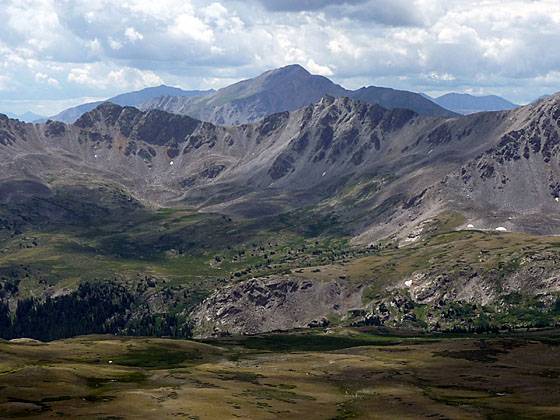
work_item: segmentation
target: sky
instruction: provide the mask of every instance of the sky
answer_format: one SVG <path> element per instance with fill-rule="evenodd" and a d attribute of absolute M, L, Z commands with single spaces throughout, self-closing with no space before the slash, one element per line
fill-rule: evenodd
<path fill-rule="evenodd" d="M 239 80 L 256 76 L 266 70 L 294 63 L 301 64 L 313 73 L 326 76 L 348 88 L 370 85 L 386 86 L 436 95 L 452 91 L 480 94 L 497 94 L 518 103 L 527 103 L 542 95 L 560 91 L 560 0 L 227 0 L 213 1 L 189 0 L 0 0 L 0 112 L 22 113 L 28 110 L 44 115 L 52 115 L 70 106 L 149 86 L 165 84 L 191 89 L 219 88 Z"/>

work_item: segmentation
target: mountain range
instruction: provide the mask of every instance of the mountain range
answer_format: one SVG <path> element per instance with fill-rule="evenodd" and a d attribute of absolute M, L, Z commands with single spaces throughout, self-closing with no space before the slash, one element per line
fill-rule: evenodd
<path fill-rule="evenodd" d="M 286 111 L 293 111 L 317 101 L 324 96 L 347 97 L 393 109 L 399 108 L 410 109 L 421 115 L 450 117 L 486 111 L 497 111 L 514 109 L 518 106 L 498 96 L 474 96 L 466 94 L 451 93 L 435 98 L 423 94 L 374 86 L 364 87 L 354 91 L 346 89 L 322 76 L 313 75 L 299 65 L 292 65 L 269 71 L 253 79 L 248 79 L 216 91 L 186 91 L 164 85 L 139 91 L 122 94 L 106 100 L 121 106 L 133 106 L 143 109 L 158 109 L 199 119 L 220 125 L 234 125 L 257 121 L 271 114 Z M 49 118 L 69 124 L 104 101 L 99 101 L 71 108 Z"/>
<path fill-rule="evenodd" d="M 10 117 L 10 118 L 17 119 L 18 119 L 25 122 L 33 122 L 37 121 L 44 120 L 45 117 L 30 111 L 28 111 L 22 114 L 12 114 L 10 113 L 6 115 Z"/>
<path fill-rule="evenodd" d="M 274 113 L 286 111 L 293 111 L 317 101 L 327 95 L 335 97 L 351 97 L 365 102 L 378 104 L 388 109 L 401 108 L 411 109 L 422 115 L 443 116 L 455 116 L 456 114 L 445 109 L 416 93 L 405 91 L 371 86 L 362 88 L 355 91 L 348 90 L 322 76 L 313 75 L 299 65 L 292 65 L 269 71 L 255 78 L 242 81 L 217 91 L 186 91 L 164 85 L 123 94 L 105 100 L 121 106 L 133 106 L 143 109 L 158 109 L 191 117 L 221 125 L 232 125 L 256 121 Z M 85 113 L 92 110 L 104 101 L 98 101 L 77 106 L 50 117 L 51 120 L 72 123 Z"/>
<path fill-rule="evenodd" d="M 173 100 L 175 114 L 146 105 L 144 110 L 105 101 L 70 124 L 50 120 L 43 124 L 28 124 L 0 115 L 0 280 L 4 306 L 0 305 L 0 325 L 7 325 L 5 336 L 34 336 L 43 339 L 96 332 L 150 335 L 201 336 L 238 334 L 326 325 L 330 322 L 428 329 L 467 330 L 555 324 L 560 280 L 558 243 L 554 236 L 560 234 L 560 95 L 555 95 L 513 110 L 459 116 L 431 108 L 423 113 L 401 107 L 397 99 L 421 108 L 429 101 L 418 95 L 377 88 L 360 89 L 348 97 L 340 86 L 291 66 L 198 98 L 186 98 L 184 105 L 202 114 L 203 120 L 184 115 Z M 387 109 L 370 98 L 399 105 Z M 91 311 L 102 317 L 91 324 Z M 229 125 L 241 119 L 255 122 Z M 222 126 L 205 120 L 222 120 Z"/>
<path fill-rule="evenodd" d="M 192 97 L 201 96 L 213 93 L 213 90 L 201 91 L 187 91 L 177 88 L 164 85 L 155 87 L 151 87 L 136 91 L 121 94 L 106 100 L 109 102 L 123 106 L 139 106 L 153 98 L 163 96 L 186 97 Z M 105 101 L 97 101 L 76 106 L 65 110 L 53 116 L 49 117 L 49 119 L 62 122 L 71 123 L 77 120 L 83 114 L 92 110 Z M 41 122 L 45 122 L 44 118 Z M 34 119 L 39 121 L 39 118 Z"/>
<path fill-rule="evenodd" d="M 480 112 L 509 110 L 517 108 L 519 106 L 505 99 L 495 95 L 480 96 L 476 96 L 468 94 L 453 93 L 449 93 L 438 97 L 430 99 L 439 105 L 456 113 L 465 115 Z"/>
<path fill-rule="evenodd" d="M 258 121 L 264 117 L 278 112 L 293 111 L 313 103 L 326 96 L 355 98 L 368 103 L 380 105 L 388 109 L 403 108 L 410 109 L 421 115 L 452 117 L 456 115 L 416 93 L 372 86 L 353 91 L 346 89 L 323 76 L 313 75 L 299 65 L 291 65 L 278 69 L 269 71 L 253 79 L 245 80 L 222 89 L 210 95 L 198 98 L 164 97 L 151 100 L 142 105 L 141 109 L 158 109 L 191 117 L 221 125 L 234 125 Z"/>
<path fill-rule="evenodd" d="M 228 127 L 217 126 L 188 117 L 157 110 L 142 111 L 105 102 L 69 126 L 53 121 L 36 128 L 5 119 L 2 136 L 4 175 L 38 180 L 54 176 L 59 168 L 118 180 L 144 199 L 159 205 L 187 205 L 245 215 L 253 214 L 256 210 L 274 213 L 306 203 L 315 204 L 364 179 L 371 183 L 381 182 L 385 176 L 393 180 L 370 199 L 364 209 L 365 225 L 355 234 L 364 234 L 368 229 L 379 234 L 381 228 L 375 222 L 376 209 L 388 200 L 390 217 L 382 212 L 384 235 L 408 232 L 402 220 L 415 216 L 409 228 L 422 222 L 422 215 L 451 208 L 468 211 L 480 227 L 490 227 L 496 217 L 502 215 L 502 223 L 514 230 L 535 230 L 552 233 L 557 230 L 557 221 L 550 219 L 547 224 L 535 224 L 533 219 L 555 214 L 559 181 L 555 160 L 559 142 L 557 130 L 558 97 L 554 96 L 537 104 L 508 112 L 486 113 L 453 119 L 426 117 L 405 109 L 392 110 L 351 99 L 326 96 L 319 101 L 296 111 L 274 114 L 254 124 Z M 355 203 L 344 211 L 355 224 L 359 220 Z M 405 206 L 408 200 L 414 200 L 415 206 Z"/>

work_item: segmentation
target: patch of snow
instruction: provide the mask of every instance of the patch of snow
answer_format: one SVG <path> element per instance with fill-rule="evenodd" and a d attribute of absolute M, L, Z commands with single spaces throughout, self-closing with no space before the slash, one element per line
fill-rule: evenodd
<path fill-rule="evenodd" d="M 405 238 L 404 242 L 408 243 L 415 242 L 419 239 L 420 236 L 419 235 L 417 236 L 410 236 L 406 238 Z"/>
<path fill-rule="evenodd" d="M 507 232 L 507 229 L 504 227 L 499 227 L 495 229 L 496 231 L 501 232 Z"/>
<path fill-rule="evenodd" d="M 475 226 L 472 224 L 468 224 L 467 227 L 469 229 L 474 229 Z"/>
<path fill-rule="evenodd" d="M 409 287 L 409 289 L 412 285 L 412 280 L 407 280 L 405 283 L 406 287 Z"/>
<path fill-rule="evenodd" d="M 322 175 L 323 178 L 326 174 L 326 172 L 323 172 Z"/>
<path fill-rule="evenodd" d="M 555 200 L 556 202 L 560 202 L 560 197 L 556 197 Z"/>
<path fill-rule="evenodd" d="M 94 158 L 98 158 L 98 155 L 96 154 L 95 153 Z"/>
<path fill-rule="evenodd" d="M 110 360 L 109 359 L 108 364 L 112 364 L 113 362 L 114 361 Z"/>
<path fill-rule="evenodd" d="M 173 166 L 174 164 L 174 163 L 172 160 L 169 164 L 171 165 L 169 166 Z"/>

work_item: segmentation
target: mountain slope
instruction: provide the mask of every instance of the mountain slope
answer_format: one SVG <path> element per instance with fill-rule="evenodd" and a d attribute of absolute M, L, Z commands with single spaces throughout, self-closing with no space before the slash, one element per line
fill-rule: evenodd
<path fill-rule="evenodd" d="M 276 113 L 254 124 L 225 127 L 157 110 L 144 111 L 105 102 L 70 125 L 54 121 L 43 124 L 26 124 L 0 115 L 0 324 L 5 337 L 26 336 L 48 339 L 79 333 L 109 333 L 182 336 L 257 332 L 336 323 L 445 330 L 486 331 L 494 328 L 544 326 L 557 324 L 560 287 L 558 238 L 506 232 L 502 230 L 556 235 L 560 234 L 560 95 L 532 105 L 509 111 L 482 113 L 459 118 L 424 117 L 405 109 L 392 110 L 350 99 L 327 97 L 293 112 Z"/>
<path fill-rule="evenodd" d="M 162 85 L 160 86 L 147 88 L 137 91 L 121 94 L 111 98 L 107 99 L 107 102 L 111 102 L 118 105 L 125 106 L 138 106 L 147 101 L 153 98 L 168 95 L 172 95 L 178 97 L 190 97 L 203 96 L 211 93 L 214 91 L 187 91 L 173 87 Z M 94 109 L 105 101 L 99 101 L 88 103 L 67 109 L 54 116 L 50 117 L 51 120 L 59 121 L 68 123 L 72 123 L 85 113 Z"/>
<path fill-rule="evenodd" d="M 19 119 L 26 122 L 33 122 L 44 119 L 44 116 L 28 111 L 16 117 Z"/>
<path fill-rule="evenodd" d="M 393 109 L 397 108 L 410 109 L 421 115 L 430 116 L 449 117 L 454 115 L 449 111 L 450 109 L 427 98 L 419 94 L 407 91 L 397 90 L 389 88 L 371 86 L 359 89 L 350 93 L 348 96 L 354 99 L 369 103 L 376 104 L 388 109 Z"/>
<path fill-rule="evenodd" d="M 34 178 L 45 176 L 59 166 L 66 171 L 83 166 L 78 172 L 97 172 L 122 183 L 144 199 L 160 204 L 194 206 L 198 208 L 247 216 L 280 212 L 308 205 L 320 205 L 337 213 L 355 234 L 363 234 L 362 239 L 405 233 L 437 211 L 452 209 L 471 214 L 484 227 L 490 228 L 496 217 L 512 229 L 554 232 L 559 224 L 550 212 L 556 205 L 552 194 L 559 179 L 557 160 L 557 97 L 510 112 L 484 113 L 453 119 L 426 118 L 405 109 L 390 110 L 345 98 L 326 97 L 319 102 L 294 112 L 275 114 L 253 125 L 222 127 L 157 110 L 142 112 L 134 108 L 105 104 L 86 114 L 70 127 L 53 122 L 34 129 L 21 124 L 1 133 L 4 174 L 34 174 Z M 375 193 L 357 203 L 343 196 L 349 187 L 365 182 Z M 481 179 L 468 190 L 456 184 L 468 175 L 456 175 L 457 171 L 473 172 L 472 179 Z M 547 227 L 535 222 L 543 211 L 550 215 Z M 526 175 L 521 179 L 513 176 L 516 170 Z M 534 142 L 523 146 L 522 141 Z M 12 153 L 19 157 L 15 163 Z"/>
<path fill-rule="evenodd" d="M 436 98 L 432 99 L 435 103 L 445 108 L 460 114 L 470 114 L 478 112 L 510 110 L 517 108 L 519 106 L 505 99 L 495 95 L 481 96 L 475 96 L 467 94 L 449 93 Z"/>
<path fill-rule="evenodd" d="M 509 130 L 501 136 L 493 146 L 457 170 L 446 180 L 451 190 L 461 192 L 464 201 L 472 201 L 481 209 L 485 208 L 488 214 L 500 210 L 509 213 L 503 227 L 515 229 L 516 223 L 525 220 L 533 220 L 525 226 L 528 231 L 547 233 L 555 233 L 560 213 L 560 175 L 559 171 L 560 143 L 560 95 L 555 95 L 534 105 L 517 109 L 506 114 L 510 122 Z"/>
<path fill-rule="evenodd" d="M 280 69 L 269 71 L 256 78 L 242 81 L 222 89 L 207 97 L 194 99 L 175 97 L 158 98 L 143 105 L 142 109 L 160 109 L 170 112 L 182 114 L 221 125 L 232 125 L 249 122 L 253 122 L 275 113 L 297 109 L 315 102 L 325 95 L 340 96 L 345 94 L 346 90 L 340 86 L 335 84 L 325 77 L 312 75 L 299 65 L 292 65 Z"/>
<path fill-rule="evenodd" d="M 30 111 L 28 111 L 24 113 L 19 115 L 10 113 L 6 114 L 11 118 L 16 119 L 22 120 L 21 121 L 30 123 L 33 122 L 37 122 L 43 120 L 44 120 L 45 117 Z"/>
<path fill-rule="evenodd" d="M 246 80 L 224 88 L 209 96 L 194 99 L 169 96 L 151 100 L 142 105 L 142 109 L 159 109 L 169 112 L 192 116 L 198 119 L 221 125 L 233 125 L 253 122 L 278 112 L 294 111 L 302 107 L 316 102 L 321 98 L 327 95 L 335 97 L 352 97 L 373 104 L 378 104 L 388 109 L 399 108 L 410 109 L 422 115 L 443 116 L 449 117 L 455 115 L 415 93 L 384 88 L 371 87 L 353 91 L 348 90 L 321 76 L 313 75 L 299 65 L 292 65 L 267 72 L 253 79 Z"/>

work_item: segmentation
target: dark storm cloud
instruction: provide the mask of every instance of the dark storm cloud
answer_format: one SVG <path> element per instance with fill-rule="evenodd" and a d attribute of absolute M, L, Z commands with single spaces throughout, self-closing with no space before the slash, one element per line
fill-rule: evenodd
<path fill-rule="evenodd" d="M 335 0 L 259 0 L 268 10 L 275 11 L 303 11 L 318 10 L 334 5 L 339 5 L 363 3 L 368 0 L 349 0 L 345 1 Z"/>
<path fill-rule="evenodd" d="M 406 0 L 349 0 L 345 1 L 327 0 L 258 0 L 268 11 L 280 12 L 324 11 L 330 18 L 343 18 L 361 21 L 370 21 L 391 26 L 414 26 L 422 24 L 422 20 L 411 2 Z"/>

